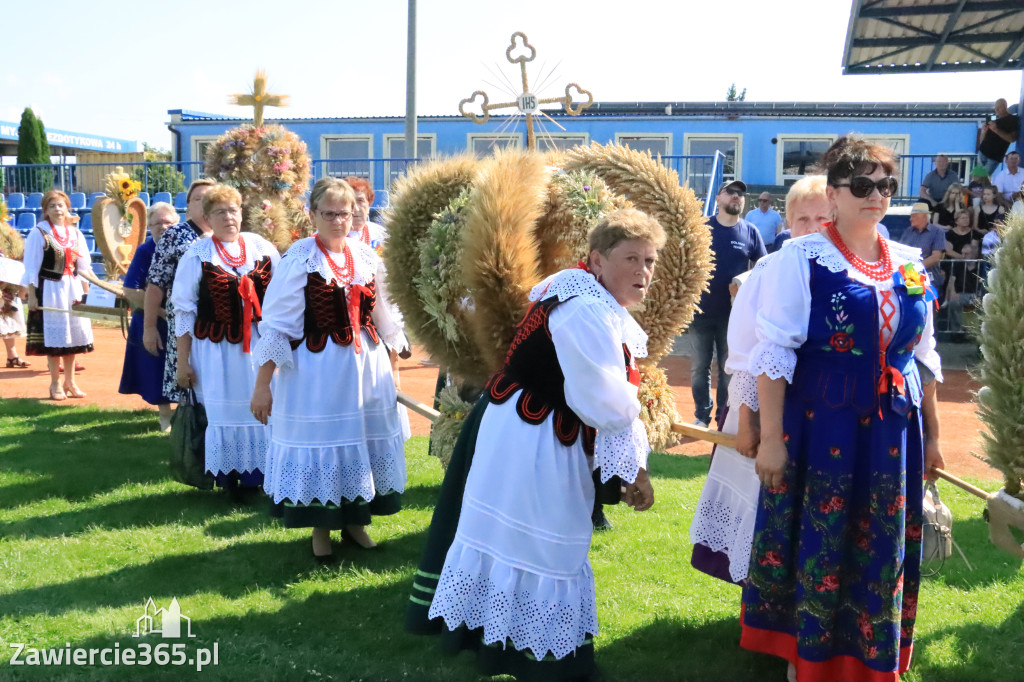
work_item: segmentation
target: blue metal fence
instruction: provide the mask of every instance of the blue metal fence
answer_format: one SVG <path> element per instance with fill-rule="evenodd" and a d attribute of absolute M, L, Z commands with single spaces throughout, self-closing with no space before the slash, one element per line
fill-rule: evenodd
<path fill-rule="evenodd" d="M 0 166 L 0 175 L 4 194 L 40 192 L 55 187 L 69 194 L 82 193 L 87 195 L 104 191 L 104 177 L 119 167 L 141 183 L 141 191 L 153 196 L 160 192 L 169 192 L 172 197 L 184 190 L 195 180 L 204 176 L 204 162 L 120 162 L 105 163 L 23 164 Z M 312 183 L 324 176 L 342 177 L 353 176 L 367 178 L 381 197 L 374 203 L 387 206 L 388 192 L 394 181 L 419 160 L 414 158 L 349 158 L 345 159 L 314 159 L 311 163 Z M 720 182 L 724 157 L 719 153 L 715 156 L 661 156 L 661 162 L 678 173 L 681 183 L 688 183 L 699 198 L 706 198 L 708 192 Z"/>

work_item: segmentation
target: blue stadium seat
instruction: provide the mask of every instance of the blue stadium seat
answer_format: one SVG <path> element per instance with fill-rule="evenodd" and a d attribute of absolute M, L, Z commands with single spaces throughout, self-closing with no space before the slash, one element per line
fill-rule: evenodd
<path fill-rule="evenodd" d="M 97 200 L 104 197 L 106 193 L 100 192 L 94 192 L 89 194 L 87 201 L 86 208 L 91 209 Z"/>
<path fill-rule="evenodd" d="M 171 203 L 172 197 L 169 192 L 158 192 L 153 195 L 153 203 L 164 202 Z"/>
<path fill-rule="evenodd" d="M 96 252 L 96 244 L 95 237 L 91 231 L 84 235 L 87 247 L 90 253 Z"/>
<path fill-rule="evenodd" d="M 9 210 L 12 211 L 21 210 L 25 208 L 25 195 L 19 192 L 12 192 L 7 198 L 7 205 Z"/>
<path fill-rule="evenodd" d="M 80 217 L 79 228 L 83 233 L 87 233 L 90 234 L 94 232 L 93 227 L 92 216 L 91 212 L 87 212 Z"/>
<path fill-rule="evenodd" d="M 41 201 L 42 203 L 43 194 L 39 192 L 29 193 L 26 199 L 26 203 L 25 208 L 34 212 L 38 212 L 38 215 L 41 215 L 42 211 Z"/>
<path fill-rule="evenodd" d="M 23 233 L 26 233 L 36 226 L 36 217 L 34 213 L 22 213 L 17 216 L 17 221 L 16 225 L 17 229 Z"/>
<path fill-rule="evenodd" d="M 174 208 L 180 212 L 187 210 L 187 192 L 182 191 L 177 193 L 174 199 Z"/>
<path fill-rule="evenodd" d="M 187 221 L 187 213 L 185 212 L 179 212 L 179 223 L 183 223 Z"/>
<path fill-rule="evenodd" d="M 151 204 L 151 201 L 149 192 L 144 191 L 140 191 L 138 195 L 139 197 L 144 203 L 148 208 Z"/>
<path fill-rule="evenodd" d="M 85 194 L 80 192 L 73 192 L 70 194 L 71 210 L 77 212 L 86 208 L 87 198 Z"/>

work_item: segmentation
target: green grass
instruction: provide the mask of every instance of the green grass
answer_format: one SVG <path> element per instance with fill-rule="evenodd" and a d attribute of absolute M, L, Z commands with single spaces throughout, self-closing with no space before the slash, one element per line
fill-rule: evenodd
<path fill-rule="evenodd" d="M 470 655 L 443 657 L 435 639 L 406 635 L 402 629 L 403 610 L 442 474 L 437 462 L 426 455 L 426 438 L 414 438 L 408 445 L 409 484 L 402 513 L 377 520 L 371 531 L 382 547 L 373 553 L 342 547 L 340 568 L 316 568 L 311 560 L 307 530 L 286 530 L 267 516 L 265 504 L 233 505 L 220 493 L 195 491 L 168 479 L 166 437 L 156 431 L 156 414 L 40 404 L 34 401 L 0 400 L 0 652 L 0 679 L 94 680 L 109 679 L 335 679 L 478 680 Z M 688 525 L 706 473 L 707 459 L 655 455 L 651 461 L 658 501 L 652 510 L 639 515 L 621 507 L 608 510 L 615 530 L 595 536 L 591 558 L 596 574 L 601 633 L 596 640 L 598 662 L 606 678 L 620 680 L 784 680 L 784 663 L 739 649 L 737 621 L 739 590 L 689 568 Z M 942 496 L 955 512 L 954 536 L 974 566 L 972 572 L 957 555 L 923 584 L 914 664 L 904 681 L 1024 679 L 1024 574 L 1020 563 L 989 544 L 980 500 L 947 485 Z M 220 665 L 199 671 L 178 667 L 33 667 L 8 665 L 12 641 L 35 647 L 136 647 L 141 642 L 160 644 L 160 638 L 134 639 L 135 621 L 149 596 L 161 607 L 176 596 L 197 637 L 188 641 L 188 651 L 218 643 Z M 999 483 L 974 481 L 990 491 Z"/>

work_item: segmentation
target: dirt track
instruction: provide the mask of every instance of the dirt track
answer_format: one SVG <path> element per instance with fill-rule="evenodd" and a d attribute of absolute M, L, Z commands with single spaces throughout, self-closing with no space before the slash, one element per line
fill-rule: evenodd
<path fill-rule="evenodd" d="M 969 453 L 980 450 L 979 423 L 976 417 L 971 392 L 979 388 L 964 371 L 951 370 L 945 373 L 945 382 L 938 389 L 942 430 L 941 442 L 947 470 L 957 475 L 985 479 L 1001 479 L 1001 474 Z M 140 397 L 117 394 L 121 372 L 125 342 L 119 329 L 94 328 L 96 352 L 79 357 L 86 370 L 77 377 L 80 388 L 88 394 L 84 400 L 67 402 L 134 409 L 152 409 Z M 25 358 L 33 364 L 29 369 L 0 369 L 0 398 L 43 398 L 47 395 L 48 375 L 44 357 Z M 431 403 L 438 369 L 420 349 L 415 349 L 413 357 L 400 363 L 402 391 L 424 403 Z M 684 423 L 693 420 L 693 405 L 689 388 L 689 358 L 669 355 L 663 362 L 670 384 L 675 391 L 678 410 Z M 710 444 L 696 442 L 674 447 L 670 452 L 686 455 L 707 455 L 710 451 Z M 410 414 L 413 434 L 424 435 L 429 434 L 429 421 L 417 415 Z M 19 341 L 19 352 L 24 358 L 24 338 Z"/>

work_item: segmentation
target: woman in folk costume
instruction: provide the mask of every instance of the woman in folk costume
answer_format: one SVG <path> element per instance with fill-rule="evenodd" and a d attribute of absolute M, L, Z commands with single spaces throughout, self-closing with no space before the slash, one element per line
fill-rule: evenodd
<path fill-rule="evenodd" d="M 21 284 L 27 289 L 29 315 L 26 355 L 46 355 L 50 374 L 50 399 L 60 401 L 67 397 L 84 399 L 85 395 L 77 385 L 75 377 L 75 355 L 93 351 L 93 336 L 89 319 L 64 312 L 41 311 L 40 307 L 70 311 L 71 307 L 83 301 L 88 288 L 79 275 L 82 271 L 92 273 L 91 257 L 84 236 L 75 224 L 77 219 L 71 211 L 69 197 L 60 190 L 51 190 L 42 198 L 42 207 L 45 218 L 27 235 L 24 260 L 25 270 Z M 63 362 L 65 374 L 63 389 L 60 382 L 60 366 Z"/>
<path fill-rule="evenodd" d="M 923 393 L 917 361 L 942 378 L 931 323 L 934 293 L 926 279 L 919 250 L 882 239 L 876 228 L 897 188 L 896 162 L 890 149 L 846 136 L 836 141 L 822 159 L 833 220 L 824 232 L 789 241 L 761 274 L 773 286 L 762 288 L 755 327 L 758 343 L 750 352 L 749 373 L 757 378 L 761 431 L 755 467 L 762 483 L 747 582 L 743 590 L 741 647 L 786 658 L 791 680 L 854 680 L 895 682 L 910 664 L 920 578 L 923 476 L 941 466 L 934 392 Z"/>
<path fill-rule="evenodd" d="M 666 239 L 659 223 L 636 209 L 624 209 L 609 214 L 590 234 L 588 264 L 553 274 L 531 290 L 532 305 L 518 326 L 503 368 L 489 380 L 483 396 L 466 423 L 443 486 L 424 556 L 447 550 L 441 571 L 418 570 L 407 620 L 408 629 L 428 633 L 427 623 L 414 624 L 414 608 L 429 608 L 427 619 L 444 619 L 443 645 L 448 650 L 476 649 L 480 667 L 488 674 L 509 673 L 521 678 L 585 679 L 594 675 L 593 638 L 598 632 L 594 579 L 588 558 L 595 493 L 593 470 L 598 469 L 602 483 L 617 475 L 627 484 L 624 500 L 640 512 L 653 505 L 653 491 L 646 470 L 649 447 L 637 397 L 639 375 L 634 358 L 646 357 L 646 334 L 626 309 L 643 301 L 653 274 L 657 251 Z M 447 489 L 460 483 L 453 469 L 469 449 L 472 460 L 461 497 Z M 431 547 L 443 535 L 440 525 L 458 522 L 450 547 Z"/>
<path fill-rule="evenodd" d="M 365 530 L 372 516 L 397 513 L 406 479 L 404 447 L 393 377 L 385 343 L 401 349 L 404 337 L 401 326 L 390 316 L 390 307 L 377 304 L 385 293 L 382 262 L 375 251 L 358 240 L 347 238 L 356 204 L 351 187 L 340 179 L 327 177 L 316 182 L 310 196 L 310 214 L 317 235 L 294 242 L 284 257 L 267 294 L 264 317 L 260 325 L 261 338 L 254 353 L 259 372 L 251 404 L 255 417 L 270 426 L 270 445 L 264 489 L 273 499 L 272 515 L 283 519 L 286 528 L 312 527 L 312 552 L 319 563 L 333 562 L 330 530 L 342 530 L 342 536 L 367 549 L 375 545 Z"/>
<path fill-rule="evenodd" d="M 759 440 L 759 422 L 756 379 L 748 372 L 749 354 L 758 341 L 753 327 L 757 318 L 757 305 L 762 289 L 773 290 L 773 283 L 762 278 L 765 267 L 777 256 L 777 252 L 761 258 L 736 293 L 729 319 L 726 371 L 733 376 L 728 389 L 729 400 L 723 432 L 737 435 L 736 449 L 720 445 L 715 448 L 707 478 L 690 527 L 690 536 L 693 547 L 691 563 L 696 569 L 728 582 L 740 584 L 747 576 L 760 484 L 753 465 Z M 821 231 L 829 218 L 829 205 L 826 193 L 826 177 L 822 175 L 805 176 L 792 186 L 787 194 L 785 212 L 788 236 L 794 238 Z"/>
<path fill-rule="evenodd" d="M 275 247 L 257 234 L 240 232 L 242 222 L 241 197 L 237 190 L 225 185 L 214 185 L 203 196 L 203 212 L 212 230 L 211 238 L 195 241 L 178 263 L 170 303 L 175 310 L 174 321 L 178 345 L 177 380 L 182 389 L 194 388 L 198 402 L 204 405 L 208 421 L 205 437 L 206 471 L 215 476 L 217 484 L 232 491 L 238 488 L 257 488 L 262 484 L 268 443 L 265 428 L 250 412 L 248 402 L 257 375 L 250 352 L 259 337 L 257 328 L 264 296 L 280 257 Z"/>

